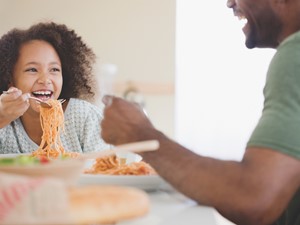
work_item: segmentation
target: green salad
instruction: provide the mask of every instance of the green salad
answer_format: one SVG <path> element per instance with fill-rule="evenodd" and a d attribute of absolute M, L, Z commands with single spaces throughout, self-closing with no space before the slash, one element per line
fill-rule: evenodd
<path fill-rule="evenodd" d="M 51 162 L 53 160 L 46 158 L 48 157 L 39 157 L 28 155 L 18 155 L 20 156 L 12 157 L 4 157 L 0 158 L 0 166 L 4 166 L 11 165 L 15 166 L 18 165 L 32 165 L 43 164 L 47 164 Z M 65 159 L 70 157 L 63 156 L 58 159 Z"/>

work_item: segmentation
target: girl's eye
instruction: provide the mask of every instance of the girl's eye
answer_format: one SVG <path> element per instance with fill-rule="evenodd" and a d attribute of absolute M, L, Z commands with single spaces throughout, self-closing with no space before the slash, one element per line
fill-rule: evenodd
<path fill-rule="evenodd" d="M 58 68 L 52 68 L 51 71 L 56 72 L 60 72 L 60 69 Z"/>
<path fill-rule="evenodd" d="M 24 71 L 26 72 L 36 72 L 38 71 L 34 68 L 29 68 Z"/>

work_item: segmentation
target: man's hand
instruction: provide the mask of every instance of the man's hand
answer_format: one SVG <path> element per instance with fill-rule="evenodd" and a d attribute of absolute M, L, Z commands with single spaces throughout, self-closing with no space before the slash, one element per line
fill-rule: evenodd
<path fill-rule="evenodd" d="M 117 145 L 125 143 L 151 139 L 151 137 L 146 137 L 148 132 L 155 129 L 141 107 L 137 104 L 130 102 L 120 98 L 106 95 L 102 100 L 105 105 L 104 114 L 104 118 L 101 123 L 102 130 L 101 134 L 103 139 L 108 143 L 115 145 Z"/>

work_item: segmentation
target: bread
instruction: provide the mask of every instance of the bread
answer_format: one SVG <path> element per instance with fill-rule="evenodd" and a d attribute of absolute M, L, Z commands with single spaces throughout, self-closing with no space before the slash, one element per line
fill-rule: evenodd
<path fill-rule="evenodd" d="M 111 224 L 119 221 L 131 219 L 145 215 L 149 210 L 149 206 L 150 204 L 148 196 L 144 191 L 132 187 L 110 186 L 85 186 L 81 187 L 77 187 L 69 191 L 70 201 L 70 209 L 71 217 L 77 222 L 75 223 L 84 225 L 89 224 Z"/>

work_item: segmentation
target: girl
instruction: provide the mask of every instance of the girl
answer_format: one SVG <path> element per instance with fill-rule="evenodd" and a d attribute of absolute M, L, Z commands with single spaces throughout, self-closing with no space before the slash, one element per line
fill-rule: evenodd
<path fill-rule="evenodd" d="M 61 141 L 66 151 L 79 152 L 84 152 L 100 150 L 109 147 L 100 137 L 100 122 L 102 118 L 102 109 L 98 108 L 85 100 L 92 100 L 94 94 L 93 90 L 94 80 L 92 72 L 92 66 L 95 61 L 95 55 L 92 51 L 73 30 L 68 29 L 66 26 L 51 22 L 49 23 L 41 23 L 34 25 L 27 30 L 13 29 L 3 36 L 0 40 L 0 94 L 0 138 L 0 154 L 7 153 L 29 153 L 37 149 L 41 142 L 42 130 L 39 115 L 39 104 L 34 100 L 27 98 L 33 96 L 45 100 L 58 98 L 67 100 L 63 105 L 65 120 L 65 130 L 61 135 Z"/>

